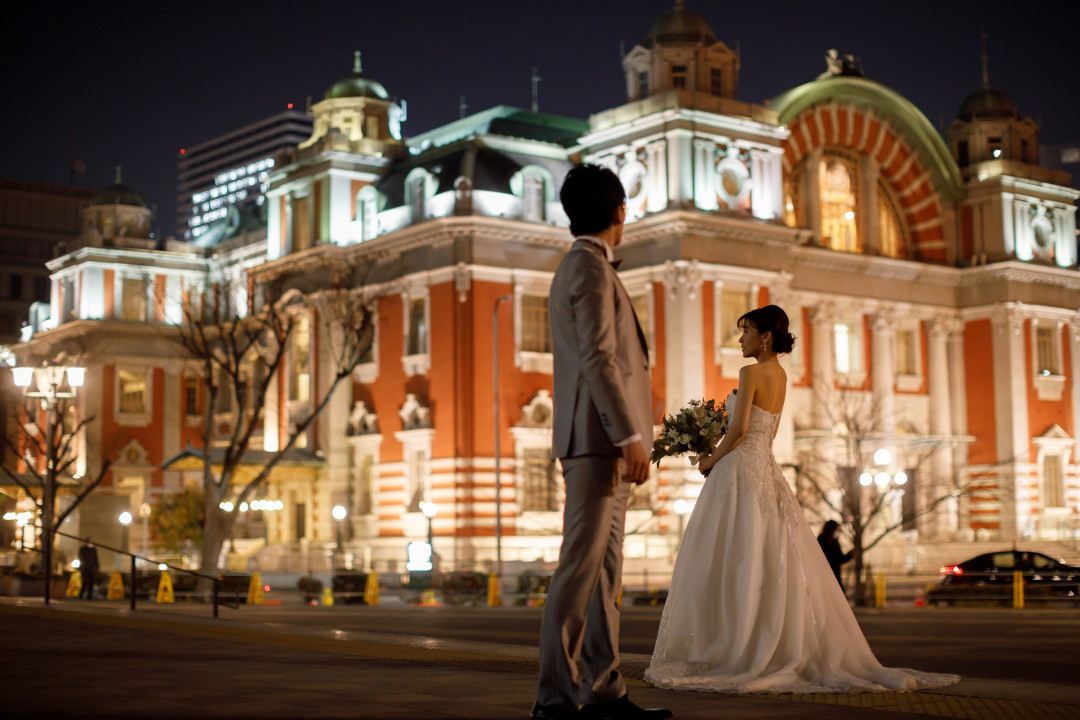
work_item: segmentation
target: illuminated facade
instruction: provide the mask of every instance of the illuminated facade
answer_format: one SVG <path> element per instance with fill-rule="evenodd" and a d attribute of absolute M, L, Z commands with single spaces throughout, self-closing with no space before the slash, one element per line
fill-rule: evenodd
<path fill-rule="evenodd" d="M 402 109 L 378 83 L 356 70 L 313 106 L 313 133 L 269 170 L 266 231 L 218 256 L 150 251 L 124 262 L 154 264 L 154 315 L 121 328 L 148 341 L 174 320 L 178 289 L 212 266 L 254 279 L 321 278 L 364 263 L 379 267 L 381 301 L 374 351 L 302 440 L 319 467 L 275 478 L 266 494 L 284 508 L 267 518 L 268 547 L 256 558 L 263 569 L 311 567 L 311 550 L 330 550 L 336 530 L 331 507 L 347 505 L 347 545 L 359 565 L 404 566 L 406 545 L 427 536 L 421 502 L 434 503 L 434 545 L 446 567 L 489 568 L 496 551 L 496 444 L 503 558 L 512 563 L 554 562 L 560 545 L 562 479 L 550 457 L 552 363 L 546 304 L 551 275 L 571 241 L 556 190 L 574 162 L 601 162 L 619 173 L 628 194 L 628 219 L 619 269 L 649 342 L 656 419 L 696 397 L 724 397 L 736 384 L 742 360 L 733 321 L 751 307 L 774 301 L 787 309 L 799 342 L 786 363 L 791 385 L 777 440 L 777 458 L 791 467 L 815 447 L 841 465 L 835 409 L 841 395 L 869 399 L 871 441 L 891 451 L 891 470 L 911 469 L 903 501 L 919 510 L 909 528 L 875 550 L 874 566 L 935 568 L 952 543 L 1017 540 L 1051 542 L 1076 532 L 1080 506 L 1080 473 L 1073 451 L 1080 421 L 1080 281 L 1076 258 L 1075 199 L 1066 174 L 1037 166 L 1037 126 L 988 84 L 968 98 L 944 140 L 911 102 L 838 60 L 821 76 L 758 106 L 736 99 L 738 60 L 701 18 L 678 4 L 623 59 L 628 102 L 582 121 L 499 106 L 407 139 L 399 134 Z M 80 395 L 102 421 L 138 428 L 147 497 L 176 490 L 184 472 L 160 468 L 195 432 L 184 413 L 187 378 L 181 361 L 164 352 L 124 356 L 103 350 L 97 392 Z M 694 501 L 702 480 L 684 461 L 672 461 L 635 492 L 627 522 L 627 570 L 665 571 L 677 545 L 676 500 Z M 296 336 L 288 364 L 265 410 L 262 448 L 276 450 L 330 371 L 332 337 L 311 321 Z M 103 273 L 105 287 L 121 288 L 102 307 L 83 300 L 73 318 L 38 334 L 17 352 L 41 357 L 59 351 L 65 334 L 119 332 L 120 320 L 127 292 L 115 269 L 92 270 L 90 254 L 73 254 L 52 262 L 55 303 Z M 142 381 L 147 405 L 130 418 L 119 400 Z M 956 482 L 979 481 L 960 499 L 925 508 Z M 118 473 L 105 493 L 133 493 Z M 929 445 L 938 449 L 926 463 L 918 457 Z"/>
<path fill-rule="evenodd" d="M 289 110 L 194 146 L 181 149 L 179 156 L 177 238 L 190 241 L 203 235 L 211 225 L 225 218 L 231 206 L 242 210 L 262 204 L 268 176 L 273 166 L 275 156 L 281 152 L 295 147 L 311 134 L 312 118 L 301 111 Z"/>

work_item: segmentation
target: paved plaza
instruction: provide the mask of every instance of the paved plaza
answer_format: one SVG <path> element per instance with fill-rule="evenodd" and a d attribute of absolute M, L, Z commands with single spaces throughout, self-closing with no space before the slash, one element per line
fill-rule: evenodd
<path fill-rule="evenodd" d="M 440 612 L 440 608 L 310 608 L 309 623 L 299 609 L 249 608 L 223 609 L 220 619 L 212 619 L 209 607 L 197 605 L 145 606 L 133 612 L 117 603 L 60 600 L 46 609 L 40 599 L 0 599 L 4 674 L 0 718 L 80 718 L 459 718 L 526 719 L 536 683 L 536 649 L 533 645 L 404 634 L 400 626 L 414 611 L 418 620 Z M 1070 615 L 1034 613 L 1030 632 L 1013 625 L 999 637 L 987 636 L 962 649 L 969 671 L 959 686 L 922 693 L 734 696 L 658 690 L 640 680 L 649 656 L 627 652 L 622 661 L 633 699 L 644 706 L 669 706 L 681 720 L 720 718 L 765 720 L 785 718 L 898 720 L 937 717 L 1001 720 L 1020 718 L 1035 720 L 1080 719 L 1080 688 L 1075 681 L 1079 660 L 1075 651 L 1061 656 L 1060 672 L 1025 673 L 1019 665 L 1013 679 L 1003 679 L 1000 664 L 982 680 L 973 672 L 981 644 L 988 655 L 1030 649 L 1046 628 L 1070 623 Z M 521 624 L 501 609 L 477 608 L 468 617 L 495 626 L 502 617 Z M 1053 642 L 1073 643 L 1072 635 L 1046 636 L 1049 652 L 1058 652 Z M 372 629 L 384 617 L 388 632 Z M 911 663 L 926 662 L 926 655 L 914 655 Z M 367 623 L 350 623 L 348 618 L 362 616 Z M 341 630 L 334 627 L 364 626 L 358 630 Z"/>

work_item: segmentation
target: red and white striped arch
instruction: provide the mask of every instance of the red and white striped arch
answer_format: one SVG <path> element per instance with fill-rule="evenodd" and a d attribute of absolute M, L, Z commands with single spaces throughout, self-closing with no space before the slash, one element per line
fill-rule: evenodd
<path fill-rule="evenodd" d="M 813 106 L 803 111 L 788 124 L 790 134 L 783 144 L 783 170 L 786 178 L 810 152 L 818 148 L 838 148 L 863 156 L 872 156 L 880 163 L 880 177 L 900 206 L 901 220 L 906 225 L 913 259 L 937 262 L 946 262 L 946 247 L 943 215 L 940 195 L 933 185 L 931 175 L 902 133 L 886 119 L 878 116 L 870 108 L 832 102 Z"/>

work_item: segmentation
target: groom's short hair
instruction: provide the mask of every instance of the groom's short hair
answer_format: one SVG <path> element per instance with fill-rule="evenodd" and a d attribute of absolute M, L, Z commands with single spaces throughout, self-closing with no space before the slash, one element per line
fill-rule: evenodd
<path fill-rule="evenodd" d="M 618 176 L 608 168 L 593 164 L 577 165 L 569 171 L 560 190 L 560 200 L 569 219 L 571 233 L 576 236 L 599 233 L 611 226 L 615 221 L 618 208 L 625 203 L 626 195 Z"/>

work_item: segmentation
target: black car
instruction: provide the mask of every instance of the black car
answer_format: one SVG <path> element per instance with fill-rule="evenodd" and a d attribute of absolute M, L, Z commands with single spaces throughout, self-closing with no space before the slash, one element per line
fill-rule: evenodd
<path fill-rule="evenodd" d="M 963 562 L 941 567 L 942 581 L 927 592 L 927 602 L 938 606 L 958 604 L 965 605 L 994 604 L 1011 605 L 1014 572 L 1020 570 L 1024 581 L 1025 604 L 1067 604 L 1080 606 L 1080 567 L 1069 566 L 1063 561 L 1038 552 L 1019 550 L 1003 550 L 977 556 Z"/>

